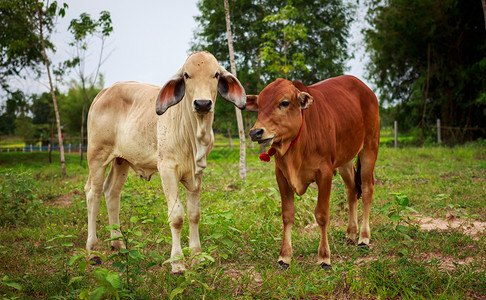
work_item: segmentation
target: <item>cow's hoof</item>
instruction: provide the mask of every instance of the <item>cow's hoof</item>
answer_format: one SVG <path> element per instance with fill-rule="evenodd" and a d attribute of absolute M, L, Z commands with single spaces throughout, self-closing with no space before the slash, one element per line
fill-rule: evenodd
<path fill-rule="evenodd" d="M 369 251 L 370 249 L 369 245 L 364 243 L 360 243 L 358 246 L 358 250 L 361 252 L 365 252 L 365 253 Z"/>
<path fill-rule="evenodd" d="M 173 275 L 175 277 L 180 277 L 184 276 L 184 271 L 171 271 L 171 275 Z"/>
<path fill-rule="evenodd" d="M 90 262 L 92 262 L 92 265 L 97 266 L 102 264 L 102 260 L 100 256 L 94 256 L 90 258 Z"/>
<path fill-rule="evenodd" d="M 290 265 L 280 260 L 279 262 L 278 260 L 277 267 L 278 269 L 282 270 L 286 270 L 288 269 Z"/>
<path fill-rule="evenodd" d="M 332 271 L 332 266 L 325 263 L 323 263 L 319 266 L 325 271 Z"/>

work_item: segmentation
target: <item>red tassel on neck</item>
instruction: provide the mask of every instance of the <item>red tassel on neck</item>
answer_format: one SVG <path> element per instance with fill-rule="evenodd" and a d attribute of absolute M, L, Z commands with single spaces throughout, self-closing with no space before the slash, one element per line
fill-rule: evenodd
<path fill-rule="evenodd" d="M 276 151 L 275 148 L 271 147 L 270 148 L 267 153 L 261 153 L 259 157 L 261 161 L 269 162 L 271 157 L 271 156 L 275 155 Z"/>

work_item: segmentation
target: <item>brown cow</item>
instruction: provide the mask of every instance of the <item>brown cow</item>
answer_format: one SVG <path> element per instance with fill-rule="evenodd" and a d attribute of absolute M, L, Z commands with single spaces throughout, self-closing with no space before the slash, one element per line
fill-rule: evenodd
<path fill-rule="evenodd" d="M 364 210 L 358 245 L 367 249 L 370 238 L 369 216 L 374 184 L 373 171 L 378 152 L 380 131 L 379 110 L 376 96 L 364 83 L 352 76 L 339 76 L 306 87 L 299 81 L 292 82 L 279 78 L 264 88 L 258 96 L 247 96 L 247 110 L 258 110 L 258 118 L 250 133 L 252 140 L 271 147 L 269 151 L 261 156 L 262 160 L 269 161 L 271 155 L 275 155 L 275 171 L 282 202 L 283 238 L 278 263 L 281 268 L 285 269 L 289 267 L 292 253 L 291 238 L 291 229 L 294 219 L 294 193 L 301 195 L 305 193 L 310 183 L 316 182 L 319 190 L 317 205 L 315 209 L 315 218 L 321 230 L 321 238 L 318 250 L 318 264 L 325 270 L 331 270 L 330 251 L 327 235 L 327 229 L 329 222 L 329 203 L 333 172 L 337 167 L 344 181 L 347 192 L 349 208 L 349 218 L 347 233 L 348 240 L 355 243 L 358 231 L 357 220 L 357 201 L 362 192 Z M 357 172 L 353 166 L 353 160 L 357 156 Z"/>

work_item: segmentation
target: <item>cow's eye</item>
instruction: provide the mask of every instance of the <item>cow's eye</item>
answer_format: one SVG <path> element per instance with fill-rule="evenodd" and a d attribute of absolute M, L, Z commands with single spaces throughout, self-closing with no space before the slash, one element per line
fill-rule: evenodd
<path fill-rule="evenodd" d="M 279 107 L 280 108 L 284 107 L 288 107 L 290 103 L 290 102 L 285 100 L 285 101 L 280 102 Z"/>
<path fill-rule="evenodd" d="M 187 79 L 191 78 L 190 77 L 187 73 L 184 73 L 184 77 Z"/>
<path fill-rule="evenodd" d="M 218 79 L 220 75 L 220 73 L 216 72 L 214 78 Z"/>

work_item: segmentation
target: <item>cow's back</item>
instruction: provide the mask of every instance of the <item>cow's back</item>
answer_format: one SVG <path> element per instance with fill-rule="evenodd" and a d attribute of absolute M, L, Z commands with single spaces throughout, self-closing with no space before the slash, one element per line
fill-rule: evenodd
<path fill-rule="evenodd" d="M 157 116 L 155 112 L 155 99 L 161 87 L 134 82 L 121 82 L 101 91 L 94 100 L 90 108 L 88 119 L 88 163 L 95 157 L 106 157 L 110 159 L 118 157 L 128 160 L 133 165 L 140 165 L 145 168 L 147 164 L 156 165 L 156 147 L 157 139 L 156 132 Z"/>
<path fill-rule="evenodd" d="M 366 136 L 373 135 L 375 130 L 379 128 L 378 103 L 375 95 L 366 85 L 357 78 L 353 76 L 344 75 L 322 81 L 308 87 L 309 91 L 314 97 L 314 103 L 306 115 L 306 122 L 320 126 L 312 127 L 311 134 L 313 140 L 319 141 L 319 148 L 323 145 L 329 145 L 332 152 L 337 153 L 335 158 L 337 166 L 348 161 L 353 157 L 340 157 L 338 153 L 350 153 L 349 156 L 357 154 L 363 145 Z M 330 132 L 334 135 L 335 139 L 329 136 Z M 356 143 L 356 141 L 361 141 L 361 143 Z"/>

